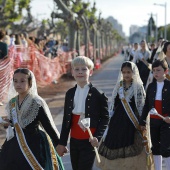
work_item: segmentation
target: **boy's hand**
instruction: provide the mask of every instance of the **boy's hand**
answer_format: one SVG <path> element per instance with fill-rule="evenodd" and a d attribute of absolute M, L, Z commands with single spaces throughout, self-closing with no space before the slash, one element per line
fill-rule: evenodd
<path fill-rule="evenodd" d="M 164 122 L 165 120 L 165 122 L 170 124 L 170 117 L 165 117 Z"/>
<path fill-rule="evenodd" d="M 89 141 L 93 147 L 98 147 L 98 139 L 95 137 L 92 138 L 94 139 L 89 138 Z"/>
<path fill-rule="evenodd" d="M 59 156 L 61 157 L 65 155 L 65 153 L 69 152 L 68 151 L 67 147 L 62 145 L 57 145 L 56 150 Z"/>

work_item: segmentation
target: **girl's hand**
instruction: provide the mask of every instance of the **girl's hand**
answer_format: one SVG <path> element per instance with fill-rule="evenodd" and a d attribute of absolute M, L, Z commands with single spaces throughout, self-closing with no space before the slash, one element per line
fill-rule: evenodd
<path fill-rule="evenodd" d="M 9 128 L 7 127 L 11 125 L 11 124 L 9 119 L 5 118 L 2 119 L 7 123 L 3 123 L 4 128 Z"/>
<path fill-rule="evenodd" d="M 67 147 L 62 145 L 57 145 L 56 150 L 59 156 L 61 157 L 65 155 L 65 153 L 69 152 L 68 151 Z"/>
<path fill-rule="evenodd" d="M 165 120 L 165 122 L 170 124 L 170 117 L 165 117 L 164 122 Z"/>
<path fill-rule="evenodd" d="M 93 147 L 98 147 L 98 139 L 95 137 L 92 138 L 94 139 L 89 138 L 89 141 Z"/>
<path fill-rule="evenodd" d="M 146 131 L 146 127 L 144 126 L 140 126 L 141 131 Z"/>
<path fill-rule="evenodd" d="M 6 118 L 8 117 L 0 117 L 0 124 L 4 125 L 8 125 L 10 123 L 9 119 Z"/>

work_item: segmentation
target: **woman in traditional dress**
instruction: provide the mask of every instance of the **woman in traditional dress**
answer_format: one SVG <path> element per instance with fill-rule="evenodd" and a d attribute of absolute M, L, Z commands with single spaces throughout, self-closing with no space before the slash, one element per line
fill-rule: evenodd
<path fill-rule="evenodd" d="M 126 170 L 133 169 L 142 170 L 151 169 L 153 163 L 147 166 L 147 154 L 149 157 L 150 149 L 147 142 L 146 148 L 148 153 L 144 152 L 143 137 L 138 125 L 138 120 L 141 114 L 144 105 L 145 97 L 145 93 L 142 82 L 140 78 L 138 70 L 135 64 L 131 62 L 123 62 L 120 73 L 118 79 L 117 83 L 113 91 L 111 105 L 110 109 L 112 112 L 109 125 L 108 127 L 108 131 L 106 131 L 102 141 L 99 147 L 99 153 L 101 157 L 101 163 L 97 165 L 103 170 L 111 170 L 115 169 Z M 132 121 L 134 117 L 135 121 Z"/>
<path fill-rule="evenodd" d="M 19 68 L 14 72 L 13 79 L 9 91 L 9 101 L 6 107 L 6 109 L 8 116 L 7 122 L 4 126 L 8 126 L 7 131 L 7 137 L 5 142 L 2 147 L 0 154 L 0 170 L 49 170 L 63 170 L 64 168 L 60 158 L 56 152 L 55 148 L 58 144 L 59 140 L 59 134 L 54 123 L 49 109 L 45 101 L 38 95 L 35 77 L 31 71 L 25 68 Z M 12 127 L 10 126 L 14 126 L 14 132 Z"/>
<path fill-rule="evenodd" d="M 145 86 L 149 75 L 149 71 L 150 71 L 148 67 L 148 64 L 151 54 L 149 50 L 145 41 L 143 39 L 140 44 L 141 48 L 138 52 L 136 56 L 136 60 L 135 64 L 137 65 L 139 72 L 139 74 L 143 83 L 144 88 Z"/>
<path fill-rule="evenodd" d="M 164 59 L 165 57 L 165 55 L 163 51 L 164 45 L 167 41 L 165 40 L 163 40 L 158 47 L 152 59 L 152 63 L 159 59 L 160 60 Z M 150 65 L 148 66 L 150 70 L 150 71 L 147 81 L 145 88 L 146 91 L 148 86 L 151 82 L 152 82 L 154 78 L 153 75 L 151 67 L 152 67 L 152 64 L 148 64 Z M 166 49 L 165 50 L 166 52 Z"/>

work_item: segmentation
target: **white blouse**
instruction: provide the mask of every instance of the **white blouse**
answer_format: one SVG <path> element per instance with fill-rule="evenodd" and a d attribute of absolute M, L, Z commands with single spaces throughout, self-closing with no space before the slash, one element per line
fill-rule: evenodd
<path fill-rule="evenodd" d="M 162 82 L 157 82 L 157 90 L 155 100 L 162 100 L 162 90 L 164 85 L 164 81 Z"/>
<path fill-rule="evenodd" d="M 89 89 L 89 84 L 86 84 L 82 89 L 78 84 L 75 92 L 74 101 L 74 108 L 72 112 L 72 113 L 77 115 L 81 115 L 82 113 L 85 114 L 85 103 L 90 87 Z"/>

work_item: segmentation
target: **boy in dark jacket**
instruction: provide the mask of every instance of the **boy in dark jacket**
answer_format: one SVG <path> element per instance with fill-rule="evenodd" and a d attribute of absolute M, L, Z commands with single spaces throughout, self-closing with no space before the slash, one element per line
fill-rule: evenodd
<path fill-rule="evenodd" d="M 162 168 L 162 157 L 164 157 L 167 169 L 170 169 L 170 126 L 169 122 L 170 116 L 170 81 L 166 79 L 166 75 L 168 70 L 168 65 L 166 61 L 167 60 L 156 60 L 152 65 L 152 67 L 153 75 L 156 80 L 155 82 L 155 80 L 150 84 L 149 84 L 146 95 L 146 99 L 141 118 L 140 123 L 142 129 L 145 130 L 145 121 L 147 116 L 151 109 L 155 108 L 159 114 L 160 114 L 166 118 L 164 120 L 158 116 L 154 115 L 150 115 L 150 130 L 151 134 L 152 150 L 154 158 L 155 168 L 157 170 L 161 170 Z"/>
<path fill-rule="evenodd" d="M 108 108 L 108 98 L 104 94 L 104 93 L 100 91 L 92 85 L 89 81 L 89 77 L 92 75 L 94 66 L 93 62 L 88 57 L 80 56 L 75 58 L 72 62 L 72 73 L 77 83 L 77 85 L 67 91 L 65 99 L 64 114 L 61 133 L 59 145 L 57 147 L 57 151 L 60 156 L 63 156 L 67 151 L 66 147 L 69 134 L 70 132 L 70 154 L 72 166 L 73 170 L 90 170 L 92 169 L 95 156 L 94 147 L 98 146 L 98 144 L 108 124 L 109 117 Z M 88 132 L 83 127 L 80 121 L 84 118 L 90 118 L 90 128 L 94 138 L 90 139 Z"/>

